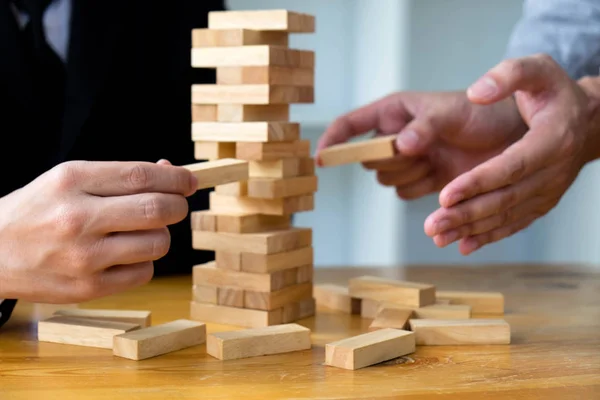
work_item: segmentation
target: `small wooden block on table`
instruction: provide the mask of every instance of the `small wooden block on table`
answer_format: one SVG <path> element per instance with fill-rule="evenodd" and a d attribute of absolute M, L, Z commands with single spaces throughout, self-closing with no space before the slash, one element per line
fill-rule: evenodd
<path fill-rule="evenodd" d="M 510 344 L 511 335 L 510 326 L 506 321 L 498 319 L 477 319 L 455 320 L 413 319 L 409 321 L 411 331 L 413 331 L 415 335 L 417 345 L 477 345 Z"/>
<path fill-rule="evenodd" d="M 389 328 L 404 330 L 408 328 L 409 321 L 413 314 L 413 311 L 409 309 L 383 308 L 376 315 L 369 327 L 370 331 Z"/>
<path fill-rule="evenodd" d="M 362 276 L 349 279 L 349 292 L 351 296 L 358 298 L 365 299 L 364 298 L 382 302 L 388 302 L 410 306 L 419 307 L 435 304 L 436 300 L 436 290 L 434 285 L 423 283 L 402 281 L 372 276 Z"/>
<path fill-rule="evenodd" d="M 79 309 L 73 308 L 71 309 L 61 309 L 54 312 L 54 316 L 60 316 L 80 318 L 91 319 L 105 321 L 121 322 L 139 325 L 142 329 L 151 325 L 151 312 L 146 310 L 124 310 L 102 309 Z"/>
<path fill-rule="evenodd" d="M 192 172 L 198 181 L 198 190 L 202 189 L 211 188 L 221 184 L 229 183 L 248 179 L 249 175 L 249 162 L 235 159 L 218 159 L 220 160 L 208 161 L 186 165 L 184 167 Z"/>
<path fill-rule="evenodd" d="M 331 146 L 320 151 L 319 154 L 320 164 L 324 167 L 385 159 L 394 157 L 395 153 L 394 146 L 395 135 L 391 135 L 357 142 L 344 143 Z"/>
<path fill-rule="evenodd" d="M 471 307 L 471 312 L 474 314 L 504 314 L 504 295 L 499 292 L 485 292 L 463 291 L 452 291 L 440 290 L 436 292 L 436 298 L 440 300 L 447 300 L 453 305 L 467 305 Z"/>
<path fill-rule="evenodd" d="M 316 284 L 314 287 L 314 297 L 318 306 L 320 305 L 330 309 L 341 311 L 350 314 L 360 314 L 361 300 L 350 296 L 347 287 L 334 284 Z"/>

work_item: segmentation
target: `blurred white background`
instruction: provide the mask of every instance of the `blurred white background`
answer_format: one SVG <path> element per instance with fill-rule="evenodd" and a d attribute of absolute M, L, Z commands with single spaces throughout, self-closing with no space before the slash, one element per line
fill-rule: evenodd
<path fill-rule="evenodd" d="M 521 14 L 522 0 L 485 1 L 477 0 L 228 0 L 229 9 L 284 9 L 312 14 L 316 16 L 316 33 L 292 35 L 291 47 L 316 51 L 315 104 L 292 106 L 292 118 L 302 124 L 304 137 L 315 143 L 326 127 L 339 115 L 395 91 L 404 90 L 462 90 L 502 59 L 509 36 Z M 314 228 L 315 266 L 385 266 L 403 264 L 457 264 L 539 262 L 573 262 L 600 263 L 600 217 L 597 209 L 600 204 L 599 165 L 587 167 L 556 209 L 526 230 L 510 238 L 487 247 L 468 257 L 462 256 L 454 245 L 439 250 L 422 231 L 425 217 L 437 208 L 437 195 L 407 203 L 395 197 L 393 190 L 379 186 L 371 173 L 355 165 L 317 170 L 320 188 L 316 195 L 316 208 L 312 212 L 296 214 L 296 225 Z"/>

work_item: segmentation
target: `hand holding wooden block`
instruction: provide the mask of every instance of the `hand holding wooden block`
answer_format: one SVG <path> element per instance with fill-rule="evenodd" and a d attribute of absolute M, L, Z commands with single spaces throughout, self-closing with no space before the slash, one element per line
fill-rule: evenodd
<path fill-rule="evenodd" d="M 184 167 L 192 172 L 196 177 L 198 181 L 197 190 L 211 188 L 219 185 L 238 181 L 247 180 L 249 176 L 249 162 L 235 159 L 218 159 L 220 160 L 209 161 L 186 165 Z"/>

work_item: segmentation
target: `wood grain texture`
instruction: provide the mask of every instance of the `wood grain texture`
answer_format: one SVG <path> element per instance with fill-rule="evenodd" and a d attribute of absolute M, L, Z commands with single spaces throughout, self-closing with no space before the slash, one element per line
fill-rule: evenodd
<path fill-rule="evenodd" d="M 322 166 L 327 167 L 362 162 L 380 160 L 394 157 L 395 152 L 394 147 L 394 141 L 397 136 L 386 136 L 354 142 L 344 143 L 331 146 L 320 151 L 318 155 Z"/>
<path fill-rule="evenodd" d="M 182 166 L 189 170 L 196 177 L 198 182 L 197 186 L 197 190 L 211 188 L 223 184 L 239 181 L 247 180 L 249 176 L 249 163 L 242 160 L 232 159 L 231 158 L 200 162 Z"/>
<path fill-rule="evenodd" d="M 314 68 L 315 64 L 315 51 L 292 49 L 282 46 L 262 45 L 249 46 L 192 48 L 191 53 L 191 67 L 200 68 L 235 67 L 244 66 L 278 66 L 291 68 L 310 69 Z"/>
<path fill-rule="evenodd" d="M 229 29 L 219 29 L 197 28 L 192 30 L 192 48 L 201 47 L 223 47 L 238 46 L 261 45 L 265 45 L 288 46 L 289 40 L 289 34 L 285 32 L 271 31 L 260 31 L 256 30 L 235 28 Z"/>
<path fill-rule="evenodd" d="M 191 88 L 192 104 L 237 104 L 258 105 L 281 104 L 300 104 L 313 103 L 315 100 L 315 91 L 313 87 L 303 86 L 276 85 L 262 84 L 223 85 L 211 84 L 193 84 Z"/>
<path fill-rule="evenodd" d="M 505 318 L 513 331 L 512 344 L 496 346 L 417 346 L 416 353 L 375 366 L 355 371 L 324 367 L 326 343 L 366 332 L 371 320 L 319 307 L 316 316 L 298 322 L 312 330 L 312 350 L 224 362 L 207 355 L 204 344 L 138 363 L 113 356 L 110 350 L 36 342 L 36 322 L 53 314 L 47 306 L 20 301 L 17 305 L 13 317 L 0 331 L 0 397 L 12 400 L 49 399 L 71 400 L 114 399 L 123 397 L 145 400 L 163 400 L 167 398 L 239 398 L 242 392 L 244 399 L 350 399 L 365 398 L 387 400 L 400 397 L 413 400 L 504 400 L 508 399 L 533 400 L 595 399 L 600 397 L 600 297 L 600 271 L 591 266 L 581 265 L 489 265 L 389 268 L 315 268 L 315 282 L 347 285 L 348 278 L 367 274 L 405 280 L 434 283 L 441 290 L 502 292 L 505 297 Z M 190 316 L 191 276 L 169 278 L 157 277 L 150 284 L 116 295 L 80 304 L 80 308 L 109 309 L 136 309 L 141 305 L 152 312 L 153 322 L 158 324 Z M 233 326 L 209 323 L 206 330 L 211 333 L 240 329 Z"/>
<path fill-rule="evenodd" d="M 248 29 L 268 31 L 278 31 L 302 34 L 315 32 L 315 16 L 309 14 L 286 10 L 246 10 L 234 11 L 230 10 L 222 11 L 213 11 L 208 14 L 208 28 L 213 29 Z"/>
<path fill-rule="evenodd" d="M 298 123 L 282 122 L 192 122 L 192 141 L 199 141 L 240 142 L 281 142 L 294 141 L 300 139 L 300 127 Z"/>
<path fill-rule="evenodd" d="M 259 84 L 314 87 L 315 79 L 315 75 L 314 68 L 305 68 L 276 66 L 270 65 L 271 66 L 220 67 L 216 68 L 216 85 L 234 85 Z"/>

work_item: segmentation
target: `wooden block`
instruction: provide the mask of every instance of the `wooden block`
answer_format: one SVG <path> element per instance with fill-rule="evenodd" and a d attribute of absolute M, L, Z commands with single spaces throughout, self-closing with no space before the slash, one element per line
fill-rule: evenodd
<path fill-rule="evenodd" d="M 250 178 L 288 178 L 300 176 L 310 176 L 315 175 L 314 159 L 310 158 L 287 158 L 273 161 L 249 161 L 249 174 Z"/>
<path fill-rule="evenodd" d="M 192 104 L 192 122 L 209 121 L 217 121 L 217 105 L 211 104 Z"/>
<path fill-rule="evenodd" d="M 216 286 L 212 286 L 193 284 L 192 287 L 192 295 L 193 301 L 203 303 L 214 304 L 218 304 L 218 289 Z"/>
<path fill-rule="evenodd" d="M 474 314 L 504 314 L 504 295 L 499 292 L 482 292 L 460 291 L 441 291 L 441 290 L 436 293 L 436 298 L 439 300 L 447 300 L 454 305 L 466 305 L 471 306 L 471 312 Z"/>
<path fill-rule="evenodd" d="M 269 311 L 248 309 L 244 308 L 229 307 L 202 303 L 190 302 L 190 318 L 193 320 L 203 321 L 220 324 L 243 327 L 263 327 L 267 326 L 278 325 L 282 323 L 282 309 Z"/>
<path fill-rule="evenodd" d="M 290 106 L 289 104 L 278 104 L 256 105 L 251 104 L 247 105 L 243 104 L 219 104 L 217 107 L 217 120 L 221 122 L 289 122 Z M 247 142 L 249 143 L 257 143 L 255 142 Z"/>
<path fill-rule="evenodd" d="M 312 297 L 312 283 L 303 283 L 290 285 L 280 290 L 270 292 L 266 291 L 261 292 L 257 291 L 244 291 L 244 308 L 266 310 L 272 310 L 281 308 L 290 303 L 296 303 L 302 300 Z"/>
<path fill-rule="evenodd" d="M 315 67 L 314 56 L 314 51 L 306 50 L 291 49 L 287 47 L 267 45 L 251 45 L 249 46 L 216 47 L 194 48 L 191 49 L 191 66 L 195 68 L 240 67 L 241 66 L 279 66 L 291 68 L 306 68 L 311 69 Z"/>
<path fill-rule="evenodd" d="M 219 29 L 197 28 L 192 30 L 192 48 L 213 47 L 220 47 L 243 46 L 260 45 L 289 46 L 289 33 L 282 31 L 268 31 L 245 29 L 236 28 L 228 29 Z"/>
<path fill-rule="evenodd" d="M 292 226 L 291 215 L 271 215 L 251 213 L 241 213 L 239 214 L 217 214 L 217 231 L 225 233 L 256 233 L 290 229 Z"/>
<path fill-rule="evenodd" d="M 349 292 L 353 297 L 360 298 L 367 298 L 379 301 L 386 302 L 397 303 L 410 306 L 420 307 L 435 304 L 436 299 L 435 286 L 429 284 L 388 279 L 374 276 L 363 276 L 349 279 Z"/>
<path fill-rule="evenodd" d="M 205 343 L 206 339 L 206 326 L 204 323 L 182 319 L 114 336 L 113 353 L 116 356 L 133 360 L 143 360 Z"/>
<path fill-rule="evenodd" d="M 241 270 L 250 273 L 271 273 L 276 271 L 299 267 L 306 265 L 312 265 L 314 258 L 314 248 L 309 244 L 308 246 L 288 251 L 271 254 L 267 254 L 247 253 L 243 252 L 240 254 Z"/>
<path fill-rule="evenodd" d="M 120 334 L 140 329 L 140 325 L 126 322 L 118 322 L 84 318 L 78 318 L 58 315 L 38 322 L 38 340 L 41 342 L 47 342 L 108 349 L 112 349 L 114 336 Z"/>
<path fill-rule="evenodd" d="M 331 366 L 350 370 L 354 370 L 366 367 L 413 353 L 416 349 L 414 333 L 409 331 L 393 329 L 382 329 L 326 344 L 326 349 L 325 364 Z"/>
<path fill-rule="evenodd" d="M 217 215 L 209 210 L 202 210 L 200 211 L 194 211 L 190 213 L 191 229 L 201 231 L 217 232 Z"/>
<path fill-rule="evenodd" d="M 296 277 L 296 281 L 298 284 L 310 282 L 313 282 L 314 274 L 314 267 L 312 263 L 308 265 L 304 265 L 297 268 Z"/>
<path fill-rule="evenodd" d="M 232 159 L 219 159 L 221 160 L 208 161 L 192 164 L 185 165 L 184 167 L 191 171 L 196 177 L 198 181 L 198 190 L 207 188 L 211 188 L 221 184 L 243 180 L 248 180 L 249 166 L 247 161 Z"/>
<path fill-rule="evenodd" d="M 217 292 L 217 304 L 219 305 L 233 307 L 244 307 L 244 298 L 245 294 L 244 290 L 236 288 L 219 286 Z"/>
<path fill-rule="evenodd" d="M 192 247 L 197 250 L 222 251 L 233 251 L 245 253 L 272 254 L 286 252 L 294 250 L 312 245 L 312 228 L 307 228 L 294 227 L 289 229 L 266 232 L 237 234 L 237 233 L 203 232 L 205 231 L 192 231 Z"/>
<path fill-rule="evenodd" d="M 194 144 L 194 158 L 197 160 L 216 160 L 226 158 L 236 158 L 236 144 L 232 142 L 221 142 L 199 141 L 195 141 Z"/>
<path fill-rule="evenodd" d="M 467 319 L 471 318 L 471 307 L 467 305 L 449 305 L 436 304 L 413 309 L 415 318 L 424 319 Z"/>
<path fill-rule="evenodd" d="M 308 14 L 285 10 L 250 10 L 236 11 L 226 10 L 224 11 L 210 11 L 208 17 L 208 28 L 213 29 L 250 29 L 262 31 L 279 31 L 291 33 L 315 33 L 315 17 Z"/>
<path fill-rule="evenodd" d="M 314 316 L 316 311 L 316 302 L 314 298 L 311 298 L 300 301 L 298 304 L 299 306 L 298 320 Z"/>
<path fill-rule="evenodd" d="M 146 327 L 151 325 L 151 312 L 147 310 L 129 310 L 107 309 L 94 309 L 66 308 L 64 309 L 59 309 L 52 314 L 55 316 L 61 316 L 70 317 L 91 319 L 103 321 L 110 321 L 128 323 L 141 326 L 139 327 Z"/>
<path fill-rule="evenodd" d="M 347 287 L 335 284 L 318 284 L 314 286 L 314 297 L 318 306 L 322 306 L 327 308 L 344 312 L 350 314 L 360 314 L 361 300 L 356 298 L 352 298 L 349 294 Z"/>
<path fill-rule="evenodd" d="M 239 182 L 234 182 L 222 185 L 216 186 L 214 192 L 220 195 L 231 196 L 247 196 L 248 192 L 248 181 L 237 181 Z"/>
<path fill-rule="evenodd" d="M 241 253 L 232 252 L 226 251 L 215 251 L 215 264 L 217 268 L 222 269 L 236 271 L 241 271 Z"/>
<path fill-rule="evenodd" d="M 506 321 L 499 319 L 476 319 L 454 320 L 422 319 L 410 319 L 410 328 L 415 334 L 417 345 L 481 345 L 504 344 L 510 344 L 510 326 Z"/>
<path fill-rule="evenodd" d="M 380 308 L 381 303 L 379 301 L 365 298 L 361 299 L 361 311 L 360 313 L 362 318 L 374 319 Z"/>
<path fill-rule="evenodd" d="M 283 306 L 282 311 L 282 322 L 283 324 L 295 322 L 299 320 L 300 312 L 300 303 L 288 303 Z"/>
<path fill-rule="evenodd" d="M 356 142 L 344 143 L 331 146 L 320 151 L 318 156 L 322 166 L 334 166 L 346 164 L 377 160 L 390 158 L 395 155 L 394 145 L 395 135 L 390 135 Z"/>
<path fill-rule="evenodd" d="M 213 191 L 209 194 L 210 210 L 216 213 L 225 214 L 261 214 L 277 216 L 284 216 L 307 211 L 312 211 L 314 208 L 314 194 L 274 199 L 265 199 L 245 197 L 225 196 L 217 193 Z"/>
<path fill-rule="evenodd" d="M 213 261 L 193 266 L 193 285 L 215 286 L 220 288 L 225 287 L 235 289 L 262 292 L 270 292 L 280 290 L 296 282 L 290 282 L 285 279 L 284 271 L 280 271 L 267 274 L 257 274 L 221 269 L 217 268 L 214 260 Z"/>
<path fill-rule="evenodd" d="M 199 141 L 241 142 L 270 142 L 293 141 L 300 139 L 300 129 L 298 123 L 284 122 L 194 122 L 192 125 L 192 141 Z"/>
<path fill-rule="evenodd" d="M 216 70 L 216 84 L 221 85 L 236 85 L 259 84 L 314 87 L 315 79 L 314 68 L 308 68 L 286 67 L 270 65 L 266 66 L 248 66 L 242 67 L 238 66 L 228 67 L 218 67 Z"/>
<path fill-rule="evenodd" d="M 404 330 L 408 328 L 409 324 L 408 323 L 413 314 L 413 310 L 408 309 L 386 308 L 382 308 L 376 315 L 369 327 L 370 331 L 388 328 Z"/>
<path fill-rule="evenodd" d="M 314 175 L 312 176 L 304 176 L 288 178 L 253 178 L 248 181 L 247 188 L 247 193 L 248 197 L 270 199 L 275 199 L 307 195 L 317 192 L 318 188 L 318 177 Z"/>
<path fill-rule="evenodd" d="M 299 140 L 290 142 L 240 142 L 236 143 L 236 158 L 249 161 L 276 161 L 284 159 L 304 158 L 306 159 L 310 158 L 310 140 Z"/>
<path fill-rule="evenodd" d="M 209 355 L 221 360 L 230 360 L 285 353 L 311 349 L 311 332 L 308 328 L 295 324 L 284 324 L 281 325 L 242 330 L 221 332 L 213 333 L 208 336 L 206 348 Z"/>
<path fill-rule="evenodd" d="M 193 84 L 191 87 L 192 104 L 238 104 L 255 105 L 307 103 L 314 103 L 314 87 L 301 86 L 258 84 L 254 85 L 228 85 L 206 84 Z"/>

